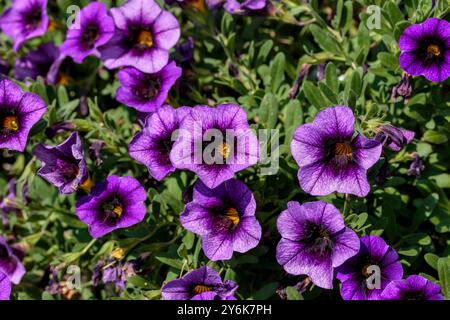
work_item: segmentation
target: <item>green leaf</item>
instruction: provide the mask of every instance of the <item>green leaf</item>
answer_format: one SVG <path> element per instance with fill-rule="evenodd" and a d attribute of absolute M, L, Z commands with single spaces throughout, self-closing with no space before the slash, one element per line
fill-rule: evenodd
<path fill-rule="evenodd" d="M 284 72 L 285 64 L 286 61 L 284 53 L 281 52 L 276 55 L 274 59 L 271 63 L 270 65 L 271 85 L 270 90 L 271 88 L 271 92 L 276 93 L 278 89 L 281 85 L 283 82 L 285 78 Z"/>
<path fill-rule="evenodd" d="M 447 258 L 439 258 L 437 263 L 439 279 L 441 287 L 442 292 L 446 298 L 446 299 L 450 299 L 450 260 L 447 256 Z"/>
<path fill-rule="evenodd" d="M 164 253 L 156 253 L 154 256 L 156 259 L 165 264 L 175 268 L 179 270 L 181 270 L 183 265 L 182 261 L 181 261 L 177 259 L 167 257 Z"/>
<path fill-rule="evenodd" d="M 329 62 L 326 67 L 325 72 L 325 80 L 326 84 L 334 93 L 338 93 L 339 83 L 336 66 L 331 62 Z"/>
<path fill-rule="evenodd" d="M 273 296 L 275 294 L 276 290 L 278 287 L 278 282 L 272 282 L 265 285 L 254 294 L 253 297 L 254 300 L 266 300 Z"/>
<path fill-rule="evenodd" d="M 287 300 L 304 300 L 304 298 L 303 297 L 295 287 L 290 286 L 286 288 Z"/>
<path fill-rule="evenodd" d="M 424 133 L 423 138 L 424 140 L 431 143 L 438 144 L 442 144 L 447 142 L 448 140 L 447 136 L 445 134 L 432 130 L 428 130 Z"/>
<path fill-rule="evenodd" d="M 273 46 L 273 41 L 269 39 L 270 40 L 266 40 L 259 50 L 256 60 L 256 66 L 258 66 L 265 62 Z"/>
<path fill-rule="evenodd" d="M 323 96 L 321 91 L 314 85 L 310 82 L 308 81 L 304 81 L 302 88 L 304 92 L 306 97 L 310 103 L 320 110 L 326 107 L 330 106 L 330 104 L 324 96 Z"/>
<path fill-rule="evenodd" d="M 436 270 L 438 269 L 438 261 L 439 257 L 436 255 L 432 253 L 426 253 L 424 256 L 425 261 L 433 268 Z"/>
<path fill-rule="evenodd" d="M 327 51 L 325 52 L 330 52 L 336 55 L 341 55 L 341 50 L 339 45 L 332 34 L 324 29 L 323 29 L 316 25 L 310 25 L 310 31 L 315 40 L 322 50 Z"/>

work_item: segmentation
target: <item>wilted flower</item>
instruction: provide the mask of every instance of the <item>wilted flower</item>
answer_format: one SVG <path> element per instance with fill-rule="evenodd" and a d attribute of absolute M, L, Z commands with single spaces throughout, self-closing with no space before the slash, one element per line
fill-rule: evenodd
<path fill-rule="evenodd" d="M 123 263 L 118 263 L 109 267 L 105 268 L 103 271 L 102 280 L 104 284 L 113 284 L 117 290 L 121 291 L 125 290 L 127 281 L 129 277 L 136 275 L 137 271 L 137 264 L 133 261 L 129 261 L 122 264 Z"/>
<path fill-rule="evenodd" d="M 96 184 L 91 193 L 79 199 L 76 205 L 76 211 L 79 218 L 89 226 L 89 231 L 92 237 L 99 238 L 117 229 L 129 227 L 141 222 L 144 218 L 146 213 L 146 207 L 144 202 L 147 197 L 145 190 L 137 180 L 131 177 L 121 177 L 114 175 L 108 177 L 105 181 Z"/>
<path fill-rule="evenodd" d="M 194 41 L 192 37 L 188 37 L 188 39 L 184 42 L 176 46 L 175 51 L 179 57 L 178 60 L 182 63 L 190 61 L 193 59 L 194 47 Z"/>
<path fill-rule="evenodd" d="M 35 80 L 39 76 L 46 78 L 51 66 L 60 55 L 59 48 L 55 46 L 53 42 L 48 42 L 39 46 L 38 49 L 29 51 L 27 55 L 16 60 L 14 68 L 14 74 L 15 78 L 22 81 L 28 78 Z"/>
<path fill-rule="evenodd" d="M 353 137 L 355 118 L 351 109 L 345 105 L 327 108 L 319 112 L 312 123 L 303 124 L 295 131 L 291 146 L 291 150 L 294 158 L 300 167 L 298 177 L 302 189 L 312 195 L 326 195 L 336 191 L 340 193 L 348 193 L 362 197 L 368 194 L 370 187 L 366 176 L 367 170 L 377 162 L 381 154 L 382 146 L 377 140 L 369 139 L 360 133 Z"/>
<path fill-rule="evenodd" d="M 60 121 L 62 122 L 58 122 L 51 125 L 45 130 L 45 134 L 48 138 L 52 138 L 61 133 L 67 131 L 72 131 L 76 130 L 76 126 L 72 122 L 66 121 Z"/>
<path fill-rule="evenodd" d="M 421 276 L 415 275 L 411 275 L 406 279 L 393 281 L 388 284 L 381 294 L 381 298 L 384 300 L 444 300 L 444 297 L 440 293 L 441 289 L 440 286 L 425 278 Z"/>
<path fill-rule="evenodd" d="M 280 214 L 277 221 L 277 227 L 282 237 L 277 246 L 276 255 L 277 261 L 288 273 L 296 275 L 308 275 L 313 283 L 322 288 L 331 289 L 333 285 L 334 268 L 340 266 L 348 259 L 358 253 L 360 245 L 358 237 L 354 231 L 345 226 L 343 217 L 337 209 L 332 205 L 322 201 L 308 202 L 302 205 L 295 201 L 289 201 L 287 209 Z"/>
<path fill-rule="evenodd" d="M 25 273 L 25 269 L 18 257 L 14 254 L 13 250 L 6 242 L 4 238 L 0 235 L 0 300 L 8 300 L 10 295 L 11 289 L 12 284 L 19 284 L 22 278 Z"/>
<path fill-rule="evenodd" d="M 102 58 L 106 67 L 111 69 L 128 66 L 134 67 L 145 73 L 154 73 L 159 71 L 168 63 L 169 57 L 168 51 L 176 44 L 180 36 L 180 28 L 177 20 L 170 12 L 162 10 L 154 0 L 129 0 L 120 7 L 111 9 L 111 13 L 114 19 L 116 31 L 111 40 L 105 45 L 99 48 Z"/>
<path fill-rule="evenodd" d="M 438 82 L 445 81 L 450 75 L 450 23 L 445 20 L 436 18 L 429 18 L 420 24 L 413 24 L 405 29 L 399 39 L 398 44 L 401 51 L 399 62 L 401 67 L 408 73 L 412 75 L 422 75 L 427 79 L 431 81 Z"/>
<path fill-rule="evenodd" d="M 129 153 L 132 158 L 147 166 L 151 176 L 160 181 L 168 175 L 176 170 L 170 160 L 170 154 L 175 137 L 174 135 L 179 128 L 181 120 L 189 113 L 190 108 L 184 107 L 174 109 L 167 105 L 165 105 L 152 114 L 147 117 L 143 130 L 134 137 L 129 146 Z"/>
<path fill-rule="evenodd" d="M 234 298 L 234 294 L 238 287 L 236 283 L 230 280 L 227 280 L 223 282 L 219 274 L 212 268 L 208 266 L 204 266 L 187 274 L 182 278 L 170 281 L 163 286 L 161 290 L 162 299 L 167 300 L 212 300 L 216 299 L 221 300 L 229 300 Z"/>
<path fill-rule="evenodd" d="M 394 101 L 399 97 L 403 97 L 407 102 L 407 100 L 411 95 L 412 91 L 412 87 L 409 78 L 411 77 L 409 74 L 405 73 L 400 81 L 397 85 L 392 88 L 392 91 L 391 96 Z"/>
<path fill-rule="evenodd" d="M 192 202 L 188 203 L 180 216 L 181 224 L 188 230 L 202 236 L 203 251 L 208 258 L 214 261 L 231 259 L 234 251 L 244 253 L 257 246 L 261 238 L 261 227 L 255 216 L 256 204 L 254 197 L 250 189 L 242 182 L 238 180 L 231 179 L 213 189 L 209 189 L 200 181 L 197 182 L 194 188 L 193 198 Z"/>
<path fill-rule="evenodd" d="M 180 133 L 172 148 L 170 158 L 174 167 L 178 169 L 186 169 L 196 173 L 208 188 L 215 188 L 223 182 L 232 178 L 235 173 L 255 164 L 259 157 L 259 145 L 257 137 L 248 124 L 246 112 L 240 106 L 233 104 L 222 104 L 214 108 L 207 106 L 197 106 L 191 109 L 190 113 L 184 117 L 180 127 Z"/>
<path fill-rule="evenodd" d="M 297 95 L 299 91 L 300 86 L 308 75 L 309 70 L 311 66 L 310 64 L 303 64 L 298 74 L 295 82 L 293 86 L 290 90 L 289 93 L 289 97 L 290 99 L 294 99 Z"/>
<path fill-rule="evenodd" d="M 414 140 L 415 132 L 401 128 L 397 128 L 391 125 L 387 124 L 383 124 L 378 128 L 378 132 L 374 139 L 385 145 L 394 151 L 399 151 L 406 145 L 412 142 L 413 138 Z"/>
<path fill-rule="evenodd" d="M 18 86 L 10 80 L 5 79 L 0 81 L 0 101 L 4 101 L 0 105 L 0 149 L 4 148 L 23 152 L 26 146 L 29 132 L 34 124 L 41 119 L 45 112 L 46 106 L 43 100 L 37 95 L 33 93 L 26 93 Z"/>
<path fill-rule="evenodd" d="M 100 166 L 103 162 L 102 156 L 101 155 L 101 151 L 106 144 L 105 142 L 100 140 L 96 140 L 89 148 L 89 155 L 90 157 L 94 162 L 96 166 Z"/>
<path fill-rule="evenodd" d="M 383 290 L 391 281 L 403 279 L 403 269 L 397 253 L 394 249 L 387 245 L 383 239 L 373 234 L 368 236 L 363 236 L 360 240 L 360 249 L 357 255 L 347 260 L 344 264 L 337 268 L 337 278 L 342 282 L 341 291 L 341 296 L 346 300 L 379 300 Z M 369 288 L 369 285 L 376 285 L 376 281 L 369 279 L 372 275 L 375 277 L 379 276 L 379 288 Z M 375 274 L 375 267 L 379 268 L 380 274 Z"/>
<path fill-rule="evenodd" d="M 120 102 L 137 110 L 142 112 L 149 113 L 154 112 L 163 105 L 164 101 L 167 99 L 168 93 L 171 88 L 182 74 L 181 68 L 177 67 L 175 62 L 171 62 L 158 72 L 151 74 L 144 73 L 132 67 L 125 68 L 119 71 L 118 76 L 121 86 L 117 91 L 116 95 L 116 99 Z"/>
<path fill-rule="evenodd" d="M 407 172 L 407 175 L 411 176 L 413 175 L 417 177 L 418 179 L 421 175 L 421 174 L 425 168 L 425 167 L 418 153 L 415 152 L 411 155 L 413 156 L 413 160 Z"/>
<path fill-rule="evenodd" d="M 0 18 L 0 27 L 3 31 L 6 34 L 12 38 L 14 43 L 13 47 L 14 51 L 18 51 L 22 44 L 29 39 L 43 35 L 46 31 L 48 26 L 48 17 L 46 12 L 47 0 L 14 0 L 11 7 L 5 10 Z"/>
<path fill-rule="evenodd" d="M 73 132 L 67 139 L 57 146 L 51 146 L 43 144 L 38 144 L 35 148 L 34 153 L 37 158 L 43 163 L 42 167 L 38 170 L 37 174 L 58 188 L 62 194 L 69 194 L 74 192 L 89 179 L 89 175 L 84 157 L 84 153 L 81 140 L 77 132 Z"/>
<path fill-rule="evenodd" d="M 110 40 L 114 33 L 115 27 L 113 19 L 108 14 L 105 4 L 98 2 L 92 2 L 81 10 L 79 12 L 75 22 L 68 28 L 66 39 L 60 48 L 62 53 L 73 58 L 76 63 L 81 63 L 87 56 L 92 55 L 100 56 L 97 48 Z"/>

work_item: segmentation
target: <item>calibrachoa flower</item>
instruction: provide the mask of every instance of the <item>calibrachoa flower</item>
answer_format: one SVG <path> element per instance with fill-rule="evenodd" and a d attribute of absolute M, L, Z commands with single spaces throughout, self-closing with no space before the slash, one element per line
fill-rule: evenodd
<path fill-rule="evenodd" d="M 385 145 L 389 148 L 394 151 L 399 151 L 406 145 L 412 142 L 413 138 L 414 140 L 415 132 L 401 128 L 397 128 L 393 126 L 388 124 L 384 124 L 379 127 L 376 135 L 374 139 Z"/>
<path fill-rule="evenodd" d="M 374 235 L 369 236 L 363 236 L 360 240 L 360 249 L 357 255 L 347 260 L 344 264 L 337 268 L 337 278 L 342 282 L 341 291 L 341 296 L 346 300 L 379 300 L 383 290 L 391 281 L 403 279 L 403 269 L 398 257 L 398 255 L 394 249 L 387 245 L 383 239 Z M 380 288 L 369 288 L 369 285 L 376 285 L 375 281 L 368 278 L 374 275 L 370 267 L 377 266 L 380 271 Z"/>
<path fill-rule="evenodd" d="M 411 275 L 406 279 L 393 281 L 386 286 L 381 295 L 381 298 L 385 300 L 444 300 L 444 297 L 440 293 L 441 289 L 439 285 L 436 284 L 421 276 L 415 275 Z"/>
<path fill-rule="evenodd" d="M 80 138 L 77 132 L 73 132 L 67 139 L 57 146 L 51 146 L 43 144 L 39 144 L 35 147 L 34 154 L 42 163 L 42 167 L 38 170 L 37 174 L 58 188 L 62 194 L 69 194 L 75 192 L 84 183 L 88 183 L 89 176 L 84 156 L 83 146 Z"/>
<path fill-rule="evenodd" d="M 277 226 L 282 238 L 277 246 L 276 257 L 279 264 L 283 266 L 286 272 L 296 275 L 308 275 L 313 283 L 322 288 L 331 289 L 333 285 L 334 268 L 340 266 L 348 259 L 358 253 L 360 246 L 359 238 L 354 231 L 345 226 L 343 217 L 337 209 L 332 205 L 322 201 L 308 202 L 302 205 L 295 201 L 289 201 L 287 210 L 281 213 L 277 221 Z"/>
<path fill-rule="evenodd" d="M 10 80 L 5 79 L 0 81 L 0 149 L 4 148 L 21 152 L 25 150 L 29 132 L 33 125 L 39 121 L 46 111 L 46 106 L 43 100 L 37 95 L 33 93 L 24 93 L 21 88 Z"/>
<path fill-rule="evenodd" d="M 257 246 L 261 237 L 261 227 L 255 216 L 256 204 L 254 197 L 250 189 L 242 182 L 238 180 L 232 179 L 211 190 L 200 181 L 197 182 L 194 188 L 193 198 L 192 202 L 188 203 L 180 217 L 181 224 L 188 230 L 202 236 L 203 251 L 208 258 L 214 261 L 231 259 L 234 251 L 244 253 Z"/>
<path fill-rule="evenodd" d="M 180 133 L 173 146 L 170 156 L 171 161 L 176 169 L 185 169 L 195 172 L 208 188 L 214 188 L 233 177 L 235 173 L 255 164 L 259 156 L 259 143 L 256 136 L 249 126 L 246 113 L 240 106 L 233 104 L 222 104 L 214 108 L 207 106 L 195 106 L 183 120 L 180 127 Z"/>
<path fill-rule="evenodd" d="M 413 160 L 407 172 L 407 175 L 411 176 L 413 175 L 417 177 L 415 178 L 419 178 L 420 177 L 422 172 L 425 170 L 425 166 L 418 153 L 416 152 L 415 152 L 412 154 Z"/>
<path fill-rule="evenodd" d="M 114 34 L 115 27 L 113 18 L 109 16 L 105 4 L 98 2 L 93 2 L 82 9 L 72 25 L 68 28 L 66 39 L 60 48 L 62 53 L 73 58 L 76 63 L 81 63 L 87 56 L 92 55 L 99 56 L 98 47 L 108 42 Z"/>
<path fill-rule="evenodd" d="M 6 242 L 2 236 L 0 236 L 0 300 L 5 300 L 9 299 L 12 284 L 18 284 L 22 278 L 25 273 L 25 269 L 18 257 L 14 254 L 13 250 Z"/>
<path fill-rule="evenodd" d="M 431 81 L 438 82 L 446 80 L 450 75 L 450 23 L 445 20 L 434 18 L 430 18 L 420 24 L 414 24 L 406 28 L 399 39 L 398 45 L 401 51 L 399 62 L 401 67 L 408 73 L 412 75 L 422 75 L 427 79 Z"/>
<path fill-rule="evenodd" d="M 171 62 L 158 72 L 151 74 L 144 73 L 132 67 L 125 68 L 119 71 L 118 76 L 121 86 L 117 91 L 116 98 L 118 101 L 139 111 L 147 113 L 155 112 L 159 108 L 162 106 L 168 95 L 168 92 L 182 74 L 181 68 L 177 67 L 175 62 Z"/>
<path fill-rule="evenodd" d="M 353 137 L 355 118 L 351 109 L 346 106 L 335 106 L 323 110 L 318 113 L 312 123 L 302 125 L 295 131 L 291 146 L 291 150 L 294 158 L 300 167 L 298 177 L 302 189 L 312 195 L 322 196 L 334 192 L 354 194 L 361 197 L 366 196 L 370 190 L 370 186 L 366 176 L 367 170 L 377 162 L 382 150 L 382 145 L 376 140 L 367 138 L 360 133 Z"/>
<path fill-rule="evenodd" d="M 34 80 L 39 76 L 46 78 L 51 66 L 60 55 L 59 48 L 55 46 L 53 42 L 48 42 L 39 46 L 38 49 L 29 51 L 28 54 L 23 57 L 16 60 L 14 68 L 14 75 L 17 80 L 25 80 L 26 78 L 30 78 Z"/>
<path fill-rule="evenodd" d="M 176 44 L 180 36 L 180 28 L 177 20 L 170 12 L 162 10 L 154 0 L 129 0 L 125 4 L 118 8 L 111 9 L 111 13 L 114 19 L 116 31 L 112 39 L 105 45 L 99 48 L 102 58 L 106 67 L 110 69 L 127 66 L 131 66 L 143 72 L 150 73 L 154 73 L 159 71 L 168 63 L 169 57 L 168 51 Z"/>
<path fill-rule="evenodd" d="M 219 274 L 212 268 L 208 266 L 204 266 L 185 275 L 184 277 L 170 281 L 163 286 L 161 290 L 162 299 L 167 300 L 211 300 L 215 299 L 224 300 L 229 300 L 233 298 L 238 286 L 235 282 L 228 280 L 223 282 Z"/>
<path fill-rule="evenodd" d="M 191 108 L 185 107 L 174 109 L 166 104 L 154 113 L 149 115 L 146 119 L 145 125 L 142 131 L 136 135 L 130 143 L 129 148 L 129 153 L 131 157 L 147 166 L 151 176 L 160 181 L 168 175 L 176 170 L 170 160 L 170 154 L 174 140 L 174 135 L 178 129 L 181 121 Z"/>
<path fill-rule="evenodd" d="M 226 0 L 226 2 L 224 6 L 225 9 L 232 14 L 244 14 L 249 11 L 261 10 L 265 8 L 267 4 L 267 0 Z"/>
<path fill-rule="evenodd" d="M 46 12 L 47 0 L 14 0 L 11 7 L 5 11 L 0 18 L 0 27 L 3 31 L 6 34 L 12 38 L 14 43 L 13 48 L 17 52 L 24 42 L 34 37 L 42 36 L 46 32 L 48 25 L 48 17 Z"/>
<path fill-rule="evenodd" d="M 141 222 L 144 218 L 146 213 L 146 207 L 144 202 L 147 198 L 145 190 L 137 180 L 131 177 L 120 177 L 112 174 L 106 180 L 95 185 L 90 194 L 80 198 L 76 205 L 76 209 L 78 217 L 89 226 L 89 231 L 93 238 L 99 238 L 117 229 L 129 227 Z"/>
<path fill-rule="evenodd" d="M 9 220 L 8 215 L 12 212 L 19 212 L 19 211 L 16 207 L 16 200 L 15 202 L 16 194 L 16 179 L 14 178 L 10 180 L 9 180 L 7 185 L 8 193 L 0 202 L 0 217 L 2 221 L 3 225 L 7 225 Z"/>

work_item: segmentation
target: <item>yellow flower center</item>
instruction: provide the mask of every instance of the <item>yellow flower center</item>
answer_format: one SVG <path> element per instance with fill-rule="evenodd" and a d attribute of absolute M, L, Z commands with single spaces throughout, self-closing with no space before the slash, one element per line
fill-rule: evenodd
<path fill-rule="evenodd" d="M 202 293 L 211 291 L 211 288 L 205 285 L 198 285 L 194 287 L 193 292 L 195 294 L 200 294 Z"/>
<path fill-rule="evenodd" d="M 137 40 L 139 44 L 150 48 L 153 46 L 153 38 L 151 32 L 146 30 L 142 30 L 139 34 Z"/>
<path fill-rule="evenodd" d="M 230 221 L 235 225 L 237 225 L 238 224 L 240 220 L 239 215 L 236 209 L 232 208 L 228 208 L 230 209 L 227 209 L 225 214 Z"/>
<path fill-rule="evenodd" d="M 48 24 L 48 30 L 51 31 L 58 29 L 58 23 L 56 21 L 52 20 L 50 20 Z"/>
<path fill-rule="evenodd" d="M 441 55 L 441 51 L 439 46 L 434 44 L 430 44 L 427 48 L 427 53 L 430 54 L 435 55 L 433 56 L 439 57 Z"/>
<path fill-rule="evenodd" d="M 219 153 L 222 155 L 223 159 L 227 159 L 229 156 L 231 152 L 230 148 L 226 142 L 223 142 L 219 147 Z"/>
<path fill-rule="evenodd" d="M 86 193 L 90 193 L 91 190 L 93 186 L 93 184 L 92 180 L 88 177 L 80 186 Z"/>
<path fill-rule="evenodd" d="M 58 76 L 57 84 L 60 85 L 64 86 L 68 86 L 70 84 L 71 80 L 71 78 L 67 75 L 63 73 L 59 73 Z"/>
<path fill-rule="evenodd" d="M 13 131 L 18 131 L 19 129 L 19 125 L 18 120 L 16 116 L 11 115 L 5 117 L 2 122 L 2 128 L 5 129 Z"/>
<path fill-rule="evenodd" d="M 114 249 L 111 253 L 111 256 L 117 260 L 121 260 L 124 256 L 124 249 L 122 248 L 118 248 Z"/>
<path fill-rule="evenodd" d="M 112 211 L 120 218 L 122 216 L 123 212 L 123 208 L 120 204 L 116 204 L 118 205 L 115 205 Z"/>
<path fill-rule="evenodd" d="M 336 143 L 334 149 L 334 150 L 335 155 L 342 156 L 352 157 L 352 150 L 351 146 L 345 143 Z"/>
<path fill-rule="evenodd" d="M 191 5 L 198 10 L 204 12 L 205 10 L 205 0 L 191 0 Z"/>

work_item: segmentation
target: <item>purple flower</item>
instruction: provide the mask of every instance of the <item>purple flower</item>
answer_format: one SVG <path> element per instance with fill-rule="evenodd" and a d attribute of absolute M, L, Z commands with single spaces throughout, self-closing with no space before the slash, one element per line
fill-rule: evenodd
<path fill-rule="evenodd" d="M 212 268 L 208 266 L 204 266 L 185 275 L 184 277 L 170 281 L 163 286 L 161 290 L 162 300 L 211 300 L 215 299 L 224 300 L 231 300 L 234 298 L 234 294 L 238 287 L 236 283 L 230 280 L 227 280 L 223 282 L 219 274 Z"/>
<path fill-rule="evenodd" d="M 164 101 L 167 99 L 168 93 L 171 88 L 182 74 L 181 68 L 177 67 L 175 62 L 171 62 L 157 73 L 149 74 L 144 73 L 132 67 L 125 68 L 119 71 L 118 76 L 121 86 L 117 91 L 116 99 L 120 102 L 137 110 L 142 112 L 149 113 L 154 112 L 163 105 Z"/>
<path fill-rule="evenodd" d="M 25 78 L 30 78 L 34 80 L 39 76 L 46 78 L 51 66 L 54 62 L 60 55 L 59 48 L 55 46 L 53 42 L 48 42 L 40 45 L 38 49 L 29 51 L 28 54 L 23 57 L 16 60 L 14 68 L 14 74 L 15 78 L 21 81 L 27 79 Z"/>
<path fill-rule="evenodd" d="M 283 266 L 286 272 L 296 275 L 308 275 L 313 283 L 321 288 L 332 289 L 334 268 L 340 266 L 348 259 L 358 253 L 360 246 L 359 238 L 354 231 L 345 226 L 343 218 L 338 210 L 332 205 L 322 201 L 308 202 L 302 205 L 295 201 L 289 201 L 287 210 L 281 213 L 277 221 L 277 227 L 282 237 L 277 246 L 276 257 L 279 264 Z"/>
<path fill-rule="evenodd" d="M 0 236 L 0 300 L 8 300 L 11 292 L 11 288 L 12 284 L 19 284 L 22 278 L 26 271 L 19 259 L 14 253 L 13 249 L 7 244 L 4 238 Z"/>
<path fill-rule="evenodd" d="M 259 144 L 256 136 L 249 126 L 246 113 L 240 106 L 233 104 L 222 104 L 214 108 L 207 106 L 195 106 L 183 120 L 180 127 L 180 133 L 173 146 L 170 156 L 171 161 L 176 169 L 185 169 L 195 172 L 208 188 L 215 188 L 223 182 L 234 177 L 235 173 L 255 164 L 259 156 Z"/>
<path fill-rule="evenodd" d="M 178 129 L 182 119 L 189 112 L 190 108 L 184 107 L 174 109 L 167 105 L 165 105 L 152 114 L 147 117 L 143 130 L 134 137 L 129 146 L 129 153 L 131 157 L 143 164 L 146 165 L 152 177 L 160 181 L 168 175 L 176 170 L 170 160 L 170 154 L 174 140 L 174 136 Z"/>
<path fill-rule="evenodd" d="M 345 300 L 379 300 L 383 290 L 391 281 L 403 279 L 403 269 L 398 257 L 398 255 L 394 249 L 387 245 L 383 239 L 374 235 L 365 236 L 360 239 L 360 249 L 357 255 L 347 260 L 344 264 L 337 268 L 337 278 L 342 282 L 341 295 Z M 369 288 L 369 285 L 376 285 L 370 277 L 375 275 L 371 268 L 375 267 L 379 267 L 380 273 L 380 277 L 379 288 Z"/>
<path fill-rule="evenodd" d="M 78 188 L 89 179 L 89 176 L 84 156 L 83 148 L 81 140 L 77 132 L 73 132 L 67 139 L 57 146 L 51 146 L 43 144 L 39 144 L 35 147 L 34 154 L 43 164 L 37 173 L 41 177 L 58 188 L 62 194 L 69 194 L 77 191 Z"/>
<path fill-rule="evenodd" d="M 168 63 L 169 57 L 169 49 L 175 46 L 180 36 L 180 28 L 177 20 L 170 12 L 162 10 L 154 0 L 129 0 L 125 4 L 118 8 L 111 9 L 116 28 L 116 31 L 112 39 L 105 45 L 99 48 L 104 63 L 107 68 L 112 69 L 127 66 L 131 66 L 145 73 L 154 73 L 159 71 Z"/>
<path fill-rule="evenodd" d="M 0 81 L 0 149 L 4 148 L 23 152 L 26 146 L 29 132 L 34 124 L 40 120 L 46 111 L 46 106 L 43 100 L 37 95 L 33 93 L 26 93 L 18 86 L 10 80 L 5 79 Z"/>
<path fill-rule="evenodd" d="M 136 265 L 133 261 L 129 261 L 123 264 L 121 263 L 108 267 L 103 270 L 102 280 L 104 284 L 110 283 L 114 285 L 119 292 L 125 290 L 127 281 L 129 277 L 136 275 L 137 270 Z"/>
<path fill-rule="evenodd" d="M 413 156 L 413 160 L 407 172 L 407 175 L 410 176 L 414 175 L 417 179 L 418 178 L 420 177 L 422 172 L 425 170 L 425 166 L 422 161 L 418 153 L 415 152 L 411 155 Z"/>
<path fill-rule="evenodd" d="M 353 194 L 362 197 L 368 194 L 370 187 L 366 174 L 368 169 L 378 161 L 383 147 L 377 140 L 369 139 L 360 133 L 353 137 L 355 118 L 351 109 L 346 106 L 337 106 L 327 108 L 319 112 L 312 123 L 304 124 L 297 128 L 291 143 L 291 150 L 294 158 L 300 167 L 298 177 L 302 189 L 312 195 L 322 196 L 335 192 Z"/>
<path fill-rule="evenodd" d="M 61 52 L 66 55 L 72 57 L 76 63 L 82 63 L 85 58 L 90 55 L 100 56 L 97 48 L 102 45 L 106 44 L 110 40 L 114 33 L 115 27 L 113 18 L 109 16 L 105 4 L 98 2 L 92 2 L 81 10 L 77 18 L 79 23 L 75 23 L 70 26 L 67 32 L 66 40 L 61 46 Z"/>
<path fill-rule="evenodd" d="M 176 46 L 175 50 L 178 56 L 178 60 L 182 63 L 184 63 L 192 60 L 193 59 L 194 49 L 194 41 L 192 37 L 188 37 L 188 39 L 184 42 Z"/>
<path fill-rule="evenodd" d="M 406 279 L 393 281 L 386 286 L 381 295 L 382 300 L 444 300 L 444 297 L 440 293 L 441 289 L 440 286 L 432 282 L 421 276 L 415 275 L 411 275 Z"/>
<path fill-rule="evenodd" d="M 249 12 L 250 11 L 254 11 L 261 10 L 265 8 L 267 4 L 267 0 L 226 0 L 226 2 L 224 6 L 225 9 L 232 14 L 245 14 Z"/>
<path fill-rule="evenodd" d="M 257 246 L 261 238 L 261 227 L 255 216 L 256 204 L 254 197 L 250 189 L 242 182 L 238 180 L 232 179 L 211 190 L 200 181 L 197 182 L 194 188 L 193 198 L 192 202 L 188 203 L 180 216 L 180 220 L 183 227 L 192 232 L 202 236 L 203 251 L 208 258 L 214 261 L 231 259 L 234 251 L 244 253 Z"/>
<path fill-rule="evenodd" d="M 3 31 L 6 34 L 12 38 L 14 43 L 13 48 L 16 53 L 23 43 L 29 39 L 44 35 L 48 26 L 48 17 L 46 12 L 47 0 L 13 0 L 11 8 L 5 10 L 0 18 L 0 27 Z"/>
<path fill-rule="evenodd" d="M 450 23 L 445 20 L 434 18 L 430 18 L 420 24 L 414 24 L 405 29 L 399 39 L 398 44 L 401 51 L 399 62 L 401 67 L 408 73 L 412 75 L 422 75 L 427 79 L 431 81 L 438 82 L 445 81 L 450 75 Z"/>
<path fill-rule="evenodd" d="M 95 185 L 91 193 L 79 199 L 76 205 L 76 209 L 78 217 L 89 226 L 89 231 L 93 238 L 99 238 L 117 229 L 129 227 L 141 222 L 144 218 L 146 213 L 146 207 L 144 203 L 147 197 L 144 189 L 138 181 L 132 177 L 120 177 L 112 175 L 102 182 Z"/>
<path fill-rule="evenodd" d="M 399 151 L 406 145 L 412 142 L 414 138 L 415 134 L 414 132 L 401 128 L 397 128 L 389 124 L 385 124 L 380 126 L 376 135 L 374 139 L 385 145 L 394 151 Z"/>

